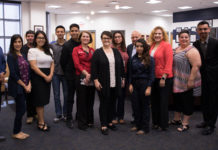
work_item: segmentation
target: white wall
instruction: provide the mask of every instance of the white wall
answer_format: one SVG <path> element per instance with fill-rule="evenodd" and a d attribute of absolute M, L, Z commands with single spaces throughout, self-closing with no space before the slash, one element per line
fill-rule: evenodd
<path fill-rule="evenodd" d="M 96 32 L 96 48 L 98 48 L 101 46 L 100 35 L 104 30 L 125 30 L 126 39 L 126 43 L 129 44 L 131 43 L 131 33 L 133 30 L 137 30 L 143 34 L 150 34 L 151 31 L 154 27 L 159 25 L 162 26 L 168 31 L 171 29 L 172 21 L 172 19 L 163 17 L 151 16 L 140 14 L 97 14 L 93 16 L 90 16 L 90 20 L 86 20 L 86 15 L 56 15 L 56 21 L 52 20 L 51 22 L 52 30 L 51 28 L 52 37 L 54 37 L 54 30 L 55 26 L 60 25 L 66 26 L 65 27 L 68 32 L 70 24 L 75 23 L 79 24 L 81 28 L 81 30 L 95 30 Z M 56 22 L 56 25 L 52 25 L 55 23 Z"/>

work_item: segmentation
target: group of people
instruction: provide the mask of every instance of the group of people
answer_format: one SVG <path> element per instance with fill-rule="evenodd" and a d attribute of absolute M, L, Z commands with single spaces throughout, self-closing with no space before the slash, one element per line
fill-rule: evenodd
<path fill-rule="evenodd" d="M 57 26 L 55 30 L 58 40 L 49 44 L 46 34 L 42 30 L 35 33 L 31 30 L 26 32 L 27 44 L 23 46 L 23 41 L 21 35 L 12 35 L 9 52 L 7 56 L 7 62 L 9 67 L 10 73 L 8 84 L 9 94 L 15 98 L 16 106 L 16 113 L 14 124 L 13 137 L 17 139 L 26 139 L 30 135 L 21 131 L 22 121 L 22 117 L 27 109 L 27 123 L 31 123 L 37 118 L 37 128 L 41 131 L 49 131 L 50 127 L 46 122 L 44 118 L 44 106 L 49 103 L 50 95 L 50 88 L 52 82 L 56 116 L 53 122 L 66 121 L 66 126 L 72 129 L 74 125 L 72 111 L 73 111 L 74 95 L 76 93 L 77 110 L 76 117 L 79 129 L 86 130 L 94 126 L 94 111 L 93 109 L 96 89 L 100 100 L 99 112 L 101 127 L 101 133 L 105 135 L 109 134 L 109 129 L 114 131 L 117 130 L 116 124 L 124 124 L 124 107 L 127 88 L 129 90 L 132 107 L 133 126 L 130 131 L 135 131 L 139 135 L 148 133 L 150 129 L 150 110 L 152 118 L 152 128 L 157 130 L 166 131 L 169 125 L 179 125 L 177 129 L 180 133 L 186 131 L 190 128 L 189 124 L 190 118 L 193 113 L 193 108 L 194 96 L 201 96 L 204 122 L 196 126 L 204 129 L 201 134 L 206 135 L 213 133 L 217 117 L 218 79 L 218 40 L 209 37 L 210 28 L 208 22 L 202 20 L 197 26 L 197 32 L 201 38 L 192 45 L 190 43 L 190 35 L 188 30 L 182 30 L 179 34 L 179 45 L 174 51 L 168 41 L 168 37 L 166 31 L 160 26 L 155 27 L 152 31 L 147 42 L 143 39 L 138 31 L 133 31 L 131 35 L 132 44 L 126 47 L 124 35 L 118 31 L 112 33 L 108 31 L 103 31 L 101 35 L 102 47 L 95 50 L 88 45 L 93 41 L 91 33 L 87 31 L 80 32 L 80 27 L 76 24 L 70 25 L 70 30 L 71 40 L 65 41 L 64 37 L 65 33 L 65 29 L 62 25 Z M 172 91 L 176 110 L 173 120 L 169 121 L 168 110 L 168 102 Z M 5 62 L 4 57 L 0 57 L 1 65 L 1 70 L 0 79 L 3 81 L 5 70 Z M 64 101 L 62 107 L 60 97 L 60 89 L 62 83 Z"/>

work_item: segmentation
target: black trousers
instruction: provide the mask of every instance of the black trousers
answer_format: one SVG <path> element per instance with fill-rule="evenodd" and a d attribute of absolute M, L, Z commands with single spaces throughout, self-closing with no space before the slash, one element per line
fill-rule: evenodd
<path fill-rule="evenodd" d="M 16 134 L 20 132 L 21 131 L 22 123 L 22 118 L 25 113 L 26 109 L 26 96 L 24 92 L 23 94 L 19 94 L 15 97 L 16 107 L 16 113 L 15 117 L 14 124 L 13 134 Z"/>
<path fill-rule="evenodd" d="M 168 114 L 168 104 L 170 93 L 172 93 L 172 78 L 166 79 L 165 83 L 165 87 L 160 87 L 159 82 L 160 84 L 160 79 L 156 78 L 153 84 L 152 89 L 151 99 L 152 117 L 152 121 L 153 125 L 157 125 L 161 127 L 162 128 L 167 128 L 168 126 L 169 115 Z"/>
<path fill-rule="evenodd" d="M 203 113 L 203 118 L 205 123 L 209 126 L 213 128 L 215 128 L 216 120 L 217 120 L 218 102 L 218 86 L 215 81 L 205 77 L 202 77 L 202 93 L 201 102 Z"/>
<path fill-rule="evenodd" d="M 112 122 L 114 109 L 116 98 L 117 98 L 115 88 L 110 88 L 110 94 L 107 98 L 101 91 L 98 91 L 98 93 L 100 101 L 99 113 L 100 117 L 101 126 L 106 126 L 110 123 Z"/>
<path fill-rule="evenodd" d="M 34 116 L 38 113 L 36 113 L 36 108 L 33 104 L 31 97 L 32 96 L 31 93 L 27 93 L 29 94 L 26 94 L 26 105 L 27 117 L 36 117 Z"/>
<path fill-rule="evenodd" d="M 69 80 L 67 78 L 67 87 L 68 91 L 67 102 L 67 115 L 66 113 L 67 120 L 72 120 L 73 118 L 72 114 L 74 101 L 74 96 L 76 88 L 76 81 L 75 79 Z"/>
<path fill-rule="evenodd" d="M 126 85 L 125 87 L 121 89 L 121 93 L 118 97 L 115 102 L 114 110 L 113 119 L 116 120 L 116 118 L 119 120 L 124 118 L 124 108 L 125 104 L 126 90 Z"/>
<path fill-rule="evenodd" d="M 133 110 L 135 117 L 135 121 L 136 127 L 140 130 L 149 131 L 150 113 L 150 96 L 145 96 L 145 91 L 147 87 L 147 81 L 143 79 L 144 80 L 140 79 L 139 80 L 135 80 L 133 83 L 133 92 L 131 96 L 133 108 Z"/>
<path fill-rule="evenodd" d="M 87 127 L 88 124 L 93 124 L 94 122 L 94 110 L 93 110 L 95 94 L 95 87 L 93 86 L 89 86 L 81 85 L 80 82 L 80 77 L 78 77 L 77 80 L 77 87 L 76 91 L 77 97 L 77 115 L 78 127 L 81 128 Z"/>

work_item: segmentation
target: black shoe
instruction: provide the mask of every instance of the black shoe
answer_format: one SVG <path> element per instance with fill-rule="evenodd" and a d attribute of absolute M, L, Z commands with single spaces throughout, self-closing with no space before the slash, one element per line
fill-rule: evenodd
<path fill-rule="evenodd" d="M 201 123 L 196 125 L 196 128 L 206 128 L 207 126 L 208 125 L 204 122 Z"/>
<path fill-rule="evenodd" d="M 94 124 L 90 124 L 92 123 L 88 124 L 89 129 L 90 128 L 93 128 L 94 126 Z"/>
<path fill-rule="evenodd" d="M 101 133 L 104 135 L 108 135 L 108 128 L 103 128 L 105 129 L 101 129 Z"/>
<path fill-rule="evenodd" d="M 182 125 L 182 121 L 180 120 L 172 120 L 168 123 L 171 125 L 177 125 L 175 126 L 179 125 Z"/>
<path fill-rule="evenodd" d="M 158 125 L 154 125 L 153 123 L 152 128 L 152 129 L 156 130 L 160 128 L 159 127 Z"/>
<path fill-rule="evenodd" d="M 108 125 L 107 127 L 112 130 L 115 131 L 117 130 L 117 127 L 114 125 L 110 125 L 112 126 Z"/>
<path fill-rule="evenodd" d="M 0 136 L 0 142 L 7 140 L 6 139 L 4 136 Z"/>
<path fill-rule="evenodd" d="M 66 126 L 71 129 L 75 128 L 74 127 L 73 120 L 67 120 L 66 122 Z"/>
<path fill-rule="evenodd" d="M 209 135 L 213 133 L 214 132 L 214 128 L 212 127 L 208 127 L 210 126 L 207 127 L 202 131 L 202 135 Z"/>

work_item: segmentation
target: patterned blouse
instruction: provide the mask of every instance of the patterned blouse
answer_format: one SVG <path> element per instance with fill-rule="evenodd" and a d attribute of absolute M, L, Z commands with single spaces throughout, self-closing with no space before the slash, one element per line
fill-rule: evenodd
<path fill-rule="evenodd" d="M 192 50 L 193 46 L 188 46 L 186 49 L 180 52 L 176 53 L 176 50 L 174 50 L 173 65 L 174 80 L 173 91 L 175 93 L 181 93 L 187 91 L 188 91 L 188 89 L 187 85 L 189 77 L 191 73 L 191 65 L 187 57 L 186 58 L 186 54 L 191 48 Z M 193 94 L 195 96 L 200 96 L 201 94 L 201 87 L 200 89 L 201 83 L 201 76 L 199 71 L 198 70 L 194 85 Z"/>
<path fill-rule="evenodd" d="M 20 74 L 21 80 L 26 84 L 24 85 L 28 85 L 29 81 L 29 65 L 27 61 L 22 57 L 24 56 L 18 56 L 18 63 Z"/>

